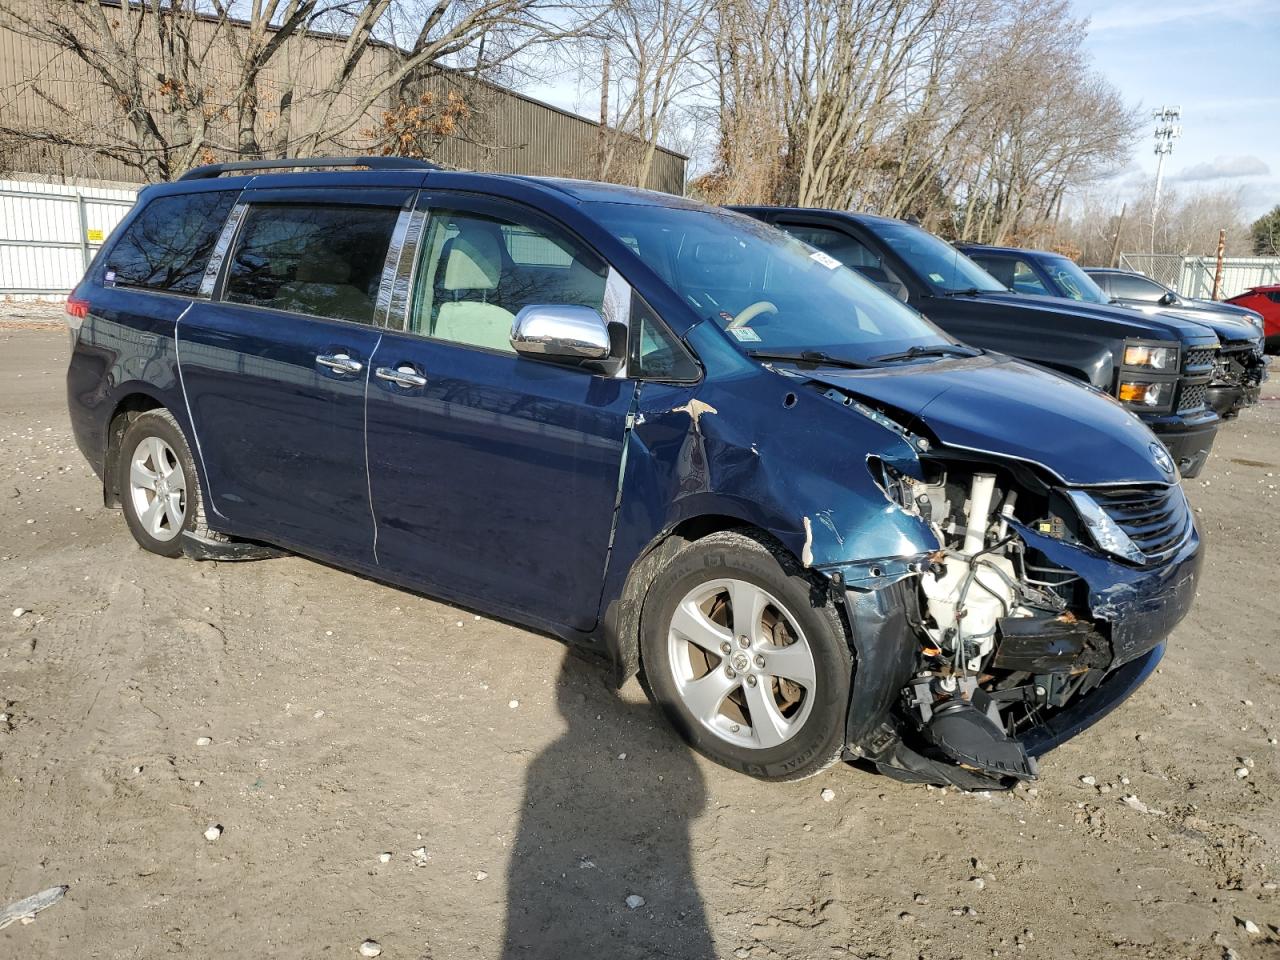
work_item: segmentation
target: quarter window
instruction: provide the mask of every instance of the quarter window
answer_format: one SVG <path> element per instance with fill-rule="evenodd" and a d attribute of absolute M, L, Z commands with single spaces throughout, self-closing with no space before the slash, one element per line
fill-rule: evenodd
<path fill-rule="evenodd" d="M 456 343 L 513 353 L 509 339 L 515 315 L 527 305 L 578 305 L 602 310 L 607 270 L 603 260 L 551 225 L 534 225 L 469 211 L 435 210 L 432 215 L 417 273 L 415 301 L 410 320 L 410 332 Z"/>
<path fill-rule="evenodd" d="M 137 287 L 193 296 L 198 291 L 207 262 L 236 196 L 235 191 L 210 191 L 198 193 L 164 196 L 151 200 L 131 223 L 111 250 L 106 262 L 104 281 L 119 286 Z"/>
<path fill-rule="evenodd" d="M 384 262 L 400 208 L 334 205 L 263 204 L 251 206 L 240 231 L 224 294 L 226 301 L 371 324 Z"/>

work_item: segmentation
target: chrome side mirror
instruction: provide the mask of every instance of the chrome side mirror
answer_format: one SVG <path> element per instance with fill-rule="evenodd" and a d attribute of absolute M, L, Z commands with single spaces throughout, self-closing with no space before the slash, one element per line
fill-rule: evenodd
<path fill-rule="evenodd" d="M 608 360 L 611 352 L 611 342 L 608 328 L 599 312 L 589 307 L 573 305 L 530 305 L 521 309 L 515 318 L 510 338 L 513 348 L 520 354 L 548 359 Z"/>

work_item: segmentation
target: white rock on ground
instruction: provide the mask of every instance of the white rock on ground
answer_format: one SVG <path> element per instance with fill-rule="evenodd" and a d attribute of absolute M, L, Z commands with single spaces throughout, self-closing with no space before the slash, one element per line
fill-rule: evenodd
<path fill-rule="evenodd" d="M 821 799 L 825 802 L 832 802 L 835 798 L 835 792 L 830 788 L 824 788 L 821 792 Z"/>
<path fill-rule="evenodd" d="M 392 858 L 392 854 L 389 852 L 384 852 L 379 854 L 379 861 L 384 864 L 389 862 Z"/>
<path fill-rule="evenodd" d="M 1235 776 L 1239 779 L 1244 779 L 1249 777 L 1250 773 L 1249 769 L 1246 767 L 1240 767 L 1235 769 Z"/>
<path fill-rule="evenodd" d="M 212 740 L 207 736 L 205 737 L 200 737 L 195 741 L 197 746 L 206 746 L 211 744 Z"/>
<path fill-rule="evenodd" d="M 636 894 L 626 896 L 625 903 L 629 909 L 634 910 L 644 906 L 646 902 L 644 898 Z"/>
<path fill-rule="evenodd" d="M 372 940 L 366 940 L 360 944 L 359 951 L 360 955 L 364 957 L 378 957 L 382 951 L 380 944 L 376 941 Z"/>
<path fill-rule="evenodd" d="M 16 618 L 20 618 L 27 612 L 25 608 L 17 607 L 12 611 L 12 616 Z"/>
<path fill-rule="evenodd" d="M 204 832 L 204 836 L 206 840 L 212 842 L 218 840 L 223 830 L 222 826 L 217 824 L 211 824 Z"/>
<path fill-rule="evenodd" d="M 1097 782 L 1095 777 L 1087 775 L 1080 777 L 1080 782 L 1085 785 L 1090 786 L 1095 786 Z"/>

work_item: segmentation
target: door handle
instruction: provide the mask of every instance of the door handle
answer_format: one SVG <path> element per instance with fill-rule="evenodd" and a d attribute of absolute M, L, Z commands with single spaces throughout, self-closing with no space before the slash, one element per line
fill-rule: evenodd
<path fill-rule="evenodd" d="M 405 364 L 398 368 L 380 367 L 375 369 L 375 376 L 380 379 L 394 384 L 401 387 L 412 388 L 426 386 L 427 378 L 414 370 L 409 365 Z"/>
<path fill-rule="evenodd" d="M 347 374 L 359 374 L 363 369 L 363 364 L 343 352 L 330 355 L 317 355 L 316 363 L 337 372 Z"/>

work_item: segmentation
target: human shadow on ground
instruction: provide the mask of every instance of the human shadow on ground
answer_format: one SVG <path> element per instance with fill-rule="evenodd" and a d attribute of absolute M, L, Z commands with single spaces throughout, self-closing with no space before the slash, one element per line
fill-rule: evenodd
<path fill-rule="evenodd" d="M 713 958 L 716 954 L 691 866 L 690 823 L 701 813 L 706 799 L 703 779 L 689 750 L 667 731 L 652 706 L 622 701 L 599 668 L 566 654 L 557 682 L 557 704 L 568 726 L 531 764 L 509 870 L 504 960 L 611 960 L 615 958 Z"/>

